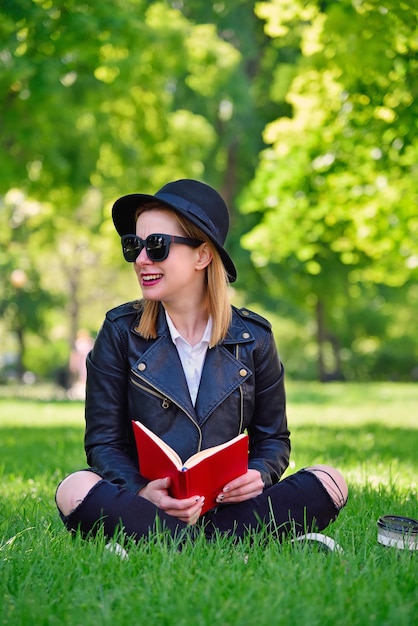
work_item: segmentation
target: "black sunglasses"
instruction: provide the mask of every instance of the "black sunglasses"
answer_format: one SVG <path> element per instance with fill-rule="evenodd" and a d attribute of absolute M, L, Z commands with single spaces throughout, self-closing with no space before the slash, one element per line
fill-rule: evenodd
<path fill-rule="evenodd" d="M 203 243 L 201 240 L 165 234 L 151 234 L 144 240 L 137 235 L 127 234 L 121 237 L 122 248 L 124 259 L 128 262 L 135 262 L 144 247 L 149 260 L 154 261 L 164 261 L 168 256 L 171 243 L 179 243 L 193 247 L 197 247 Z"/>

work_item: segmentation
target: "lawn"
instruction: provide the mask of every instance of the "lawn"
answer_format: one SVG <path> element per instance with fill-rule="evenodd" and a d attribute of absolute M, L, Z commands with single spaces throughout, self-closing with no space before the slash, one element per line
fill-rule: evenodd
<path fill-rule="evenodd" d="M 289 383 L 288 388 L 288 412 L 293 444 L 290 472 L 309 464 L 324 462 L 337 466 L 347 478 L 350 490 L 349 502 L 336 522 L 325 531 L 343 547 L 343 554 L 321 552 L 287 542 L 281 546 L 272 540 L 265 545 L 234 545 L 225 539 L 210 547 L 202 540 L 180 552 L 162 537 L 149 544 L 127 545 L 129 560 L 124 560 L 106 550 L 103 538 L 87 542 L 68 536 L 56 514 L 53 497 L 57 482 L 66 474 L 83 466 L 83 404 L 50 397 L 47 391 L 32 389 L 18 399 L 10 391 L 0 389 L 0 624 L 17 625 L 123 626 L 128 625 L 207 625 L 256 626 L 273 625 L 384 625 L 411 626 L 418 623 L 417 552 L 386 548 L 377 543 L 376 521 L 381 514 L 394 514 L 418 517 L 417 492 L 418 458 L 418 385 L 386 384 L 341 384 Z"/>

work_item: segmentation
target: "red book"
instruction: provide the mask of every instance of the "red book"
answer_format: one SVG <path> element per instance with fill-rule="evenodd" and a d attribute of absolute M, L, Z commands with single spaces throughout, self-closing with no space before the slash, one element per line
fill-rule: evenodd
<path fill-rule="evenodd" d="M 178 499 L 182 499 L 194 496 L 205 496 L 205 501 L 201 514 L 211 509 L 217 505 L 216 498 L 228 482 L 247 472 L 248 466 L 248 434 L 241 434 L 226 443 L 203 450 L 193 455 L 183 463 L 177 453 L 159 437 L 138 421 L 132 421 L 138 455 L 139 469 L 142 475 L 150 481 L 161 478 L 171 477 L 170 495 Z"/>

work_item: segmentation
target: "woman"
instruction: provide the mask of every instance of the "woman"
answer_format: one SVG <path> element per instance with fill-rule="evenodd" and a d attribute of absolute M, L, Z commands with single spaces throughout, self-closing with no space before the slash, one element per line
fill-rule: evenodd
<path fill-rule="evenodd" d="M 162 526 L 175 536 L 182 530 L 188 535 L 193 526 L 201 527 L 209 539 L 216 533 L 228 533 L 240 538 L 257 531 L 271 532 L 279 537 L 293 530 L 298 534 L 325 528 L 336 516 L 347 500 L 347 487 L 341 473 L 325 465 L 309 467 L 279 481 L 289 462 L 290 444 L 285 407 L 284 372 L 278 356 L 270 325 L 265 319 L 245 309 L 239 310 L 231 306 L 228 299 L 228 283 L 236 279 L 236 267 L 223 247 L 229 227 L 228 209 L 216 190 L 201 182 L 187 179 L 168 183 L 154 195 L 134 194 L 122 197 L 113 205 L 113 221 L 119 234 L 125 259 L 133 264 L 143 296 L 143 300 L 122 305 L 108 313 L 87 361 L 86 425 L 85 446 L 89 468 L 68 476 L 58 487 L 56 498 L 61 517 L 69 530 L 80 529 L 85 536 L 102 527 L 109 538 L 122 524 L 125 534 L 137 540 Z M 217 499 L 219 506 L 200 516 L 204 499 L 200 496 L 179 500 L 170 496 L 170 478 L 148 481 L 139 473 L 131 419 L 141 421 L 174 448 L 183 459 L 202 449 L 222 443 L 247 430 L 249 437 L 248 472 L 224 486 Z"/>

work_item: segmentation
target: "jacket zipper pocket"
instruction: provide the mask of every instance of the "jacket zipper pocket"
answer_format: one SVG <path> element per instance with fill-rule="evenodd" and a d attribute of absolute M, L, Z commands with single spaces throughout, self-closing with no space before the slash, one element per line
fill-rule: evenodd
<path fill-rule="evenodd" d="M 139 383 L 131 377 L 130 379 L 133 384 L 137 387 L 146 392 L 156 397 L 161 400 L 161 407 L 164 409 L 168 409 L 171 403 L 169 399 L 163 395 Z"/>
<path fill-rule="evenodd" d="M 152 389 L 148 386 L 143 385 L 132 377 L 137 375 L 134 370 L 131 370 L 132 374 L 130 380 L 134 385 L 143 391 L 152 395 L 160 399 L 161 401 L 161 405 L 163 409 L 168 409 L 171 404 L 177 404 L 173 400 L 164 395 L 157 390 L 156 389 Z M 198 430 L 199 434 L 199 442 L 197 451 L 201 451 L 202 436 L 202 432 L 199 426 L 193 417 L 183 407 L 179 407 L 186 415 L 191 421 Z"/>

